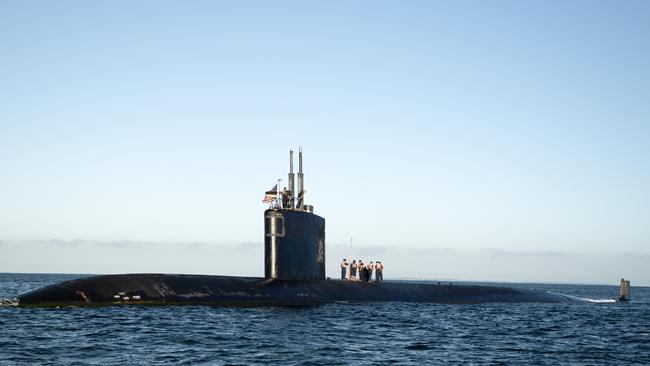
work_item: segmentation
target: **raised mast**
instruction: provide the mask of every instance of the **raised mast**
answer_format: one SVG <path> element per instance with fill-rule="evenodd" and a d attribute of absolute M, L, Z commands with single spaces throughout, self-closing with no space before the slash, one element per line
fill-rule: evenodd
<path fill-rule="evenodd" d="M 302 160 L 302 148 L 300 145 L 299 150 L 299 161 L 298 182 L 298 201 L 296 209 L 303 210 L 304 202 L 304 192 L 303 181 Z"/>
<path fill-rule="evenodd" d="M 294 185 L 295 181 L 293 167 L 293 150 L 290 150 L 290 170 L 288 176 L 288 184 L 290 208 L 293 209 L 295 208 L 295 187 Z"/>

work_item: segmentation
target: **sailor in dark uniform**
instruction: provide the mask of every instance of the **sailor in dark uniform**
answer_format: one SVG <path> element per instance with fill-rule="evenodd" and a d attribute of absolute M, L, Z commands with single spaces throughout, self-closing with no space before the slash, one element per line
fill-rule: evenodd
<path fill-rule="evenodd" d="M 286 208 L 290 208 L 290 199 L 289 192 L 285 186 L 284 189 L 281 193 L 282 199 L 282 207 L 286 209 Z"/>
<path fill-rule="evenodd" d="M 348 264 L 345 257 L 341 263 L 341 280 L 347 279 L 346 278 Z"/>
<path fill-rule="evenodd" d="M 367 282 L 371 282 L 373 270 L 374 268 L 373 262 L 371 261 L 367 266 L 367 276 L 366 280 Z"/>
<path fill-rule="evenodd" d="M 359 270 L 359 280 L 361 281 L 365 281 L 365 266 L 362 261 L 363 260 L 359 260 L 358 266 Z"/>

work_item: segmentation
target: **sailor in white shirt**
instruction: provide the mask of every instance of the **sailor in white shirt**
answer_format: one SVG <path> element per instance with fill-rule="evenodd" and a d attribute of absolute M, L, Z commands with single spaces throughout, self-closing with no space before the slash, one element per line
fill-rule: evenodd
<path fill-rule="evenodd" d="M 347 279 L 346 278 L 347 271 L 348 265 L 347 260 L 344 258 L 340 265 L 341 265 L 341 280 Z"/>

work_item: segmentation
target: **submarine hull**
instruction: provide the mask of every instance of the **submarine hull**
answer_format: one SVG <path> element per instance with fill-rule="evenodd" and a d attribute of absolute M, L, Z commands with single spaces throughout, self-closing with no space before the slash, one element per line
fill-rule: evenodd
<path fill-rule="evenodd" d="M 49 307 L 54 306 L 94 306 L 124 304 L 159 305 L 178 305 L 187 304 L 221 306 L 306 306 L 337 302 L 411 302 L 463 304 L 502 302 L 507 303 L 530 302 L 575 302 L 574 298 L 554 293 L 505 287 L 487 286 L 390 282 L 365 282 L 334 280 L 290 280 L 244 277 L 170 274 L 122 274 L 97 276 L 68 281 L 43 287 L 18 296 L 19 306 Z"/>

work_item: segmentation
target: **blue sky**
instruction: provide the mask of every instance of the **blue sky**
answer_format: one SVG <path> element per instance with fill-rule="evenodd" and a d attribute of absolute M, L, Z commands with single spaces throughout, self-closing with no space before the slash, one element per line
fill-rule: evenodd
<path fill-rule="evenodd" d="M 455 260 L 497 253 L 526 253 L 561 253 L 578 258 L 599 258 L 563 272 L 567 281 L 607 281 L 632 272 L 650 285 L 650 271 L 643 269 L 650 251 L 650 52 L 650 4 L 643 1 L 445 2 L 260 2 L 214 3 L 21 1 L 0 3 L 0 244 L 0 271 L 139 271 L 158 243 L 202 243 L 189 249 L 245 246 L 251 252 L 233 251 L 234 262 L 247 262 L 262 250 L 262 193 L 286 175 L 288 149 L 304 146 L 307 199 L 327 220 L 328 266 L 333 271 L 351 235 L 354 251 L 384 253 L 394 263 L 409 259 L 409 253 L 427 250 L 433 263 L 452 250 Z M 523 278 L 520 272 L 503 273 L 486 259 L 481 272 L 442 273 L 402 268 L 395 276 L 504 280 Z M 190 255 L 179 265 L 172 254 L 158 259 L 158 270 L 236 274 L 243 267 L 223 262 L 218 269 L 192 265 L 215 250 Z M 115 258 L 130 256 L 136 261 L 128 265 L 108 264 L 73 245 L 56 245 L 62 241 L 110 250 Z M 539 255 L 539 270 L 525 279 L 560 281 L 551 272 L 556 259 Z M 29 258 L 43 249 L 61 266 L 42 267 Z M 601 276 L 601 264 L 614 255 L 623 259 L 607 278 Z M 62 257 L 85 259 L 89 268 L 66 262 Z"/>

